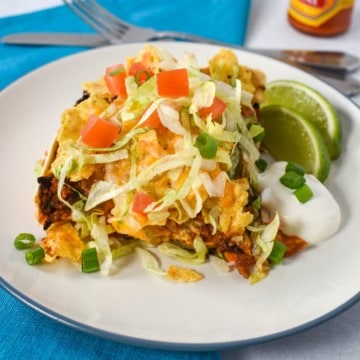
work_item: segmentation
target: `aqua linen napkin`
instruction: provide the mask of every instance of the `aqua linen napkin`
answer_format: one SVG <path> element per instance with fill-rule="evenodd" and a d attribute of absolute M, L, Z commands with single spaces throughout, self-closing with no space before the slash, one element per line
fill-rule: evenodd
<path fill-rule="evenodd" d="M 73 329 L 55 321 L 25 305 L 0 287 L 0 359 L 27 359 L 78 360 L 96 359 L 197 360 L 215 360 L 220 358 L 218 352 L 190 352 L 150 349 L 116 342 L 104 339 Z M 101 3 L 128 22 L 136 25 L 154 28 L 160 30 L 170 30 L 187 32 L 239 45 L 244 44 L 250 0 L 209 0 L 205 1 L 187 0 L 170 1 L 166 0 L 157 0 L 150 2 L 146 0 L 102 0 Z M 47 63 L 74 53 L 87 50 L 83 47 L 51 46 L 11 46 L 0 44 L 0 90 L 27 73 Z M 0 37 L 17 32 L 34 32 L 38 31 L 53 32 L 94 32 L 65 6 L 55 8 L 23 15 L 4 18 L 0 19 Z"/>
<path fill-rule="evenodd" d="M 239 45 L 244 43 L 250 4 L 250 0 L 209 0 L 205 1 L 191 0 L 179 0 L 175 1 L 161 0 L 150 1 L 146 0 L 102 0 L 101 2 L 104 6 L 123 19 L 135 25 L 149 27 L 159 30 L 171 30 L 191 33 Z M 1 89 L 28 72 L 42 65 L 70 54 L 86 50 L 82 47 L 38 46 L 10 46 L 0 43 L 0 67 L 1 71 L 0 84 Z M 91 28 L 70 11 L 65 5 L 55 8 L 24 15 L 10 17 L 0 19 L 0 36 L 21 32 L 78 32 L 85 33 L 94 32 Z"/>
<path fill-rule="evenodd" d="M 220 360 L 217 352 L 191 352 L 151 349 L 124 344 L 104 339 L 72 329 L 45 316 L 26 306 L 6 292 L 0 286 L 0 360 L 7 360 L 84 360 L 101 360 L 105 359 L 112 360 L 132 359 L 139 360 Z"/>

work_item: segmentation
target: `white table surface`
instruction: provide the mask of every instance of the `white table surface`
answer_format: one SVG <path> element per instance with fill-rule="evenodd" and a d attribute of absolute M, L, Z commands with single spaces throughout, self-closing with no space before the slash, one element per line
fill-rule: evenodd
<path fill-rule="evenodd" d="M 273 360 L 289 359 L 294 360 L 312 359 L 310 360 L 360 359 L 360 302 L 333 319 L 306 331 L 289 337 L 262 344 L 228 350 L 221 353 L 223 360 L 256 360 L 260 359 Z M 322 49 L 346 51 L 360 57 L 360 0 L 356 2 L 351 29 L 347 33 L 337 37 L 324 39 L 305 35 L 293 29 L 287 22 L 286 14 L 289 0 L 252 0 L 251 10 L 247 35 L 246 45 L 250 47 Z M 0 0 L 0 17 L 24 13 L 62 4 L 62 0 Z M 352 99 L 360 106 L 360 94 Z M 360 81 L 360 70 L 353 75 Z"/>

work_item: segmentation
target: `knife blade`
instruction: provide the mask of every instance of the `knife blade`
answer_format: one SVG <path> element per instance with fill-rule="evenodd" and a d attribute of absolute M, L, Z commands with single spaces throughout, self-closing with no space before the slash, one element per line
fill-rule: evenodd
<path fill-rule="evenodd" d="M 348 53 L 336 51 L 299 50 L 263 49 L 249 49 L 242 47 L 229 44 L 226 45 L 247 50 L 256 53 L 265 55 L 285 62 L 289 61 L 312 67 L 326 70 L 330 72 L 342 72 L 346 73 L 353 72 L 360 68 L 360 59 Z M 18 33 L 4 36 L 1 40 L 4 44 L 23 45 L 49 45 L 68 46 L 97 47 L 111 44 L 100 35 L 96 34 L 66 33 L 40 33 Z M 213 42 L 220 44 L 221 42 Z"/>
<path fill-rule="evenodd" d="M 101 36 L 96 34 L 67 33 L 41 33 L 19 33 L 7 35 L 2 37 L 1 41 L 6 44 L 21 45 L 42 45 L 65 46 L 95 47 L 109 45 L 108 41 Z"/>

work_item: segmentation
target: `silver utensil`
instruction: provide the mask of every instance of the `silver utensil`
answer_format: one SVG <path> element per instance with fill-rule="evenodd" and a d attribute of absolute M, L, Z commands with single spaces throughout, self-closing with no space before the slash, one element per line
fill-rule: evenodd
<path fill-rule="evenodd" d="M 70 33 L 48 33 L 38 32 L 34 33 L 30 32 L 28 33 L 18 33 L 7 35 L 1 38 L 1 42 L 6 44 L 17 45 L 40 45 L 63 46 L 95 47 L 97 47 L 109 45 L 109 42 L 100 35 L 94 34 Z"/>
<path fill-rule="evenodd" d="M 97 47 L 107 45 L 110 43 L 100 35 L 92 34 L 44 33 L 20 33 L 6 36 L 1 41 L 8 44 L 35 45 L 55 45 Z M 315 67 L 307 67 L 297 62 L 292 61 L 285 57 L 280 60 L 312 73 L 324 81 L 328 83 L 347 96 L 354 96 L 360 93 L 360 83 L 359 81 L 343 72 L 337 71 L 328 72 Z"/>
<path fill-rule="evenodd" d="M 150 41 L 170 39 L 205 43 L 238 48 L 232 44 L 221 42 L 211 39 L 190 34 L 171 31 L 157 31 L 152 29 L 137 27 L 126 22 L 115 16 L 100 5 L 94 0 L 62 0 L 70 9 L 87 23 L 112 44 L 141 41 Z M 328 70 L 335 71 L 352 72 L 360 67 L 360 59 L 350 54 L 339 52 L 304 50 L 278 50 L 256 49 L 246 49 L 249 51 L 272 57 L 281 60 L 290 61 L 309 66 L 318 67 Z"/>
<path fill-rule="evenodd" d="M 235 46 L 231 44 L 225 44 L 230 47 L 237 48 L 264 55 L 286 62 L 292 62 L 295 66 L 299 64 L 329 71 L 329 76 L 335 75 L 339 72 L 345 74 L 355 71 L 360 67 L 360 60 L 356 57 L 350 54 L 342 52 L 328 51 L 300 50 L 295 50 L 254 49 Z M 17 33 L 3 36 L 1 43 L 17 45 L 45 45 L 68 46 L 95 47 L 105 46 L 111 43 L 101 35 L 95 34 L 69 33 L 53 33 L 34 32 L 30 33 Z M 121 43 L 121 41 L 116 41 L 116 43 Z M 223 43 L 216 43 L 223 45 Z"/>

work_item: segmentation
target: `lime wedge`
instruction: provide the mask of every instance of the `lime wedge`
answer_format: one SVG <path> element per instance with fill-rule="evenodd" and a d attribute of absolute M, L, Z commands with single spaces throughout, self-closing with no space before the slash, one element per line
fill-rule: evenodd
<path fill-rule="evenodd" d="M 314 175 L 322 182 L 326 179 L 329 173 L 331 165 L 331 161 L 328 150 L 322 137 L 316 127 L 304 117 L 293 111 L 285 107 L 277 105 L 270 105 L 261 108 L 260 113 L 260 120 L 265 130 L 265 136 L 263 140 L 263 145 L 276 160 L 283 161 L 294 162 L 302 166 L 306 172 Z"/>
<path fill-rule="evenodd" d="M 339 156 L 341 149 L 341 127 L 339 117 L 331 103 L 318 92 L 310 87 L 297 81 L 287 80 L 277 80 L 267 84 L 265 105 L 280 105 L 288 108 L 300 114 L 315 125 L 324 139 L 331 158 L 334 159 Z"/>

